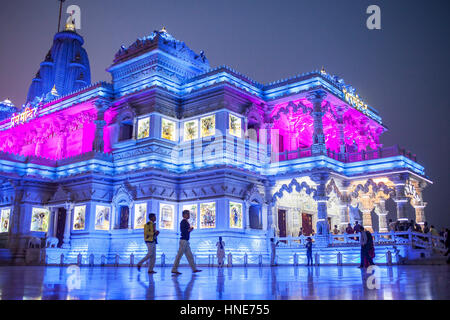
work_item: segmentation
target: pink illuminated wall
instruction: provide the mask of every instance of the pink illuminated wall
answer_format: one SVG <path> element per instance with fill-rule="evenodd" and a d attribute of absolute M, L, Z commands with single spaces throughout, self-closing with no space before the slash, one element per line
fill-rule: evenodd
<path fill-rule="evenodd" d="M 309 148 L 313 143 L 312 139 L 314 131 L 313 118 L 311 114 L 312 108 L 312 103 L 305 99 L 299 99 L 299 100 L 287 103 L 283 103 L 275 106 L 271 114 L 274 121 L 272 140 L 273 151 L 278 152 Z M 379 137 L 384 131 L 384 127 L 360 112 L 347 106 L 342 116 L 344 137 L 347 152 L 356 152 L 369 149 L 375 149 L 381 146 L 379 142 Z M 329 101 L 324 101 L 322 104 L 323 109 L 327 110 L 322 119 L 326 145 L 328 149 L 337 152 L 340 150 L 341 138 L 339 130 L 338 114 L 335 103 L 340 103 L 335 99 L 329 99 Z"/>
<path fill-rule="evenodd" d="M 97 112 L 91 103 L 85 103 L 43 116 L 0 132 L 0 151 L 27 156 L 33 156 L 42 157 L 54 160 L 58 160 L 75 156 L 92 150 L 96 127 L 93 121 L 97 119 Z"/>

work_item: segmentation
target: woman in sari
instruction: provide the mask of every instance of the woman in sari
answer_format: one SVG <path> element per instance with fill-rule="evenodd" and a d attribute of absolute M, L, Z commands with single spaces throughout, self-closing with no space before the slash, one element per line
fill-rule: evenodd
<path fill-rule="evenodd" d="M 219 267 L 223 267 L 224 263 L 225 253 L 225 248 L 224 250 L 225 244 L 222 240 L 222 237 L 219 237 L 219 243 L 218 241 L 216 245 L 217 249 L 217 255 L 218 263 Z"/>

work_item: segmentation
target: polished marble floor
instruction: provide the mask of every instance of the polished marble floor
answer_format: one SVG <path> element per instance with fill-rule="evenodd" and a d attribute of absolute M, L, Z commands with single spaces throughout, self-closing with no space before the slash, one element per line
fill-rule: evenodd
<path fill-rule="evenodd" d="M 40 299 L 45 300 L 89 299 L 138 300 L 150 299 L 163 300 L 262 300 L 283 299 L 306 300 L 314 299 L 329 300 L 342 299 L 346 300 L 373 299 L 386 300 L 421 299 L 450 299 L 450 266 L 380 266 L 375 273 L 370 274 L 352 266 L 291 267 L 211 268 L 203 268 L 203 272 L 193 275 L 189 268 L 180 268 L 182 275 L 173 278 L 170 268 L 156 268 L 157 274 L 149 276 L 144 269 L 139 273 L 136 268 L 88 267 L 77 268 L 57 267 L 0 267 L 0 298 L 4 300 Z"/>

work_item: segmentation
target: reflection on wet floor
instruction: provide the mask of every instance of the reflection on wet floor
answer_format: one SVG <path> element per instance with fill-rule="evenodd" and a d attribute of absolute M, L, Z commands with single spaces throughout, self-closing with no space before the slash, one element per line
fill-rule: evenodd
<path fill-rule="evenodd" d="M 136 268 L 88 267 L 77 268 L 59 267 L 0 267 L 0 297 L 5 300 L 30 299 L 57 300 L 75 299 L 154 300 L 257 300 L 290 299 L 298 300 L 311 299 L 331 300 L 342 299 L 349 300 L 372 299 L 450 299 L 450 266 L 381 266 L 375 271 L 368 273 L 357 268 L 348 266 L 340 267 L 336 266 L 300 267 L 252 268 L 204 268 L 202 273 L 193 275 L 189 268 L 180 268 L 182 275 L 173 278 L 170 268 L 157 268 L 157 274 L 149 276 L 145 271 L 138 272 Z"/>

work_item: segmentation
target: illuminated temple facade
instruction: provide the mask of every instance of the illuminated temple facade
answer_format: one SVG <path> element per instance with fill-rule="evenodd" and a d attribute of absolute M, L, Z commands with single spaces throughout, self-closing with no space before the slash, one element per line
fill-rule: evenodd
<path fill-rule="evenodd" d="M 56 35 L 52 46 L 31 84 L 26 105 L 18 109 L 8 100 L 0 104 L 0 207 L 1 215 L 0 246 L 3 259 L 23 264 L 29 246 L 37 239 L 55 240 L 52 248 L 47 248 L 48 258 L 58 262 L 62 252 L 68 260 L 93 253 L 96 265 L 102 256 L 108 263 L 117 257 L 142 256 L 146 250 L 143 240 L 143 228 L 149 213 L 156 213 L 159 235 L 158 260 L 163 253 L 170 264 L 177 249 L 181 214 L 184 209 L 192 210 L 191 223 L 195 228 L 190 242 L 196 255 L 214 253 L 218 235 L 224 238 L 227 252 L 237 255 L 251 253 L 268 257 L 270 237 L 297 237 L 301 227 L 307 236 L 314 232 L 316 247 L 327 249 L 330 229 L 337 225 L 340 229 L 356 221 L 375 231 L 387 231 L 388 218 L 396 220 L 415 219 L 419 224 L 425 221 L 423 190 L 430 182 L 414 155 L 396 146 L 384 147 L 379 138 L 387 130 L 376 110 L 369 106 L 341 78 L 328 74 L 324 69 L 263 85 L 225 66 L 212 68 L 203 52 L 197 53 L 162 29 L 136 41 L 129 47 L 120 47 L 109 70 L 113 82 L 91 84 L 89 62 L 80 34 L 67 30 Z"/>

